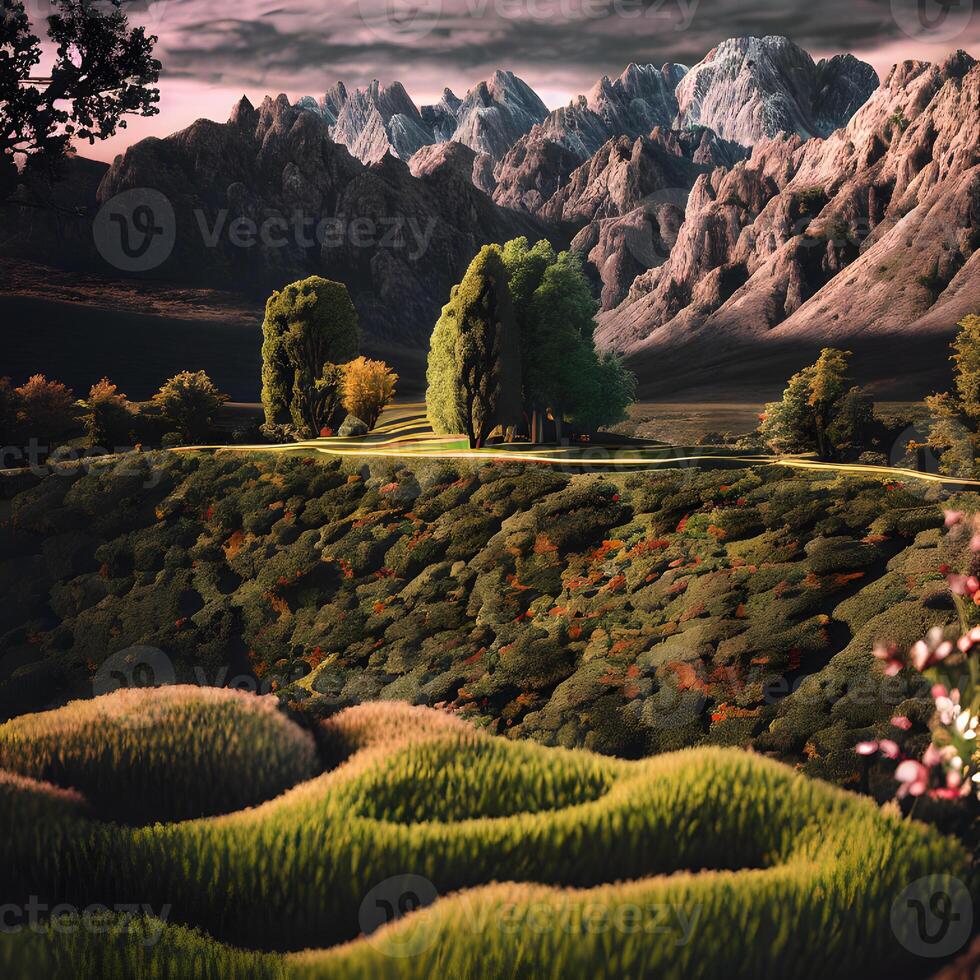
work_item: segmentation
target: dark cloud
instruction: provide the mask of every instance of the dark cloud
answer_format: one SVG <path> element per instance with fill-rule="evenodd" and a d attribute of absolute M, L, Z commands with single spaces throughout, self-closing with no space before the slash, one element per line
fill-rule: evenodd
<path fill-rule="evenodd" d="M 553 106 L 589 89 L 601 75 L 618 75 L 628 63 L 697 62 L 718 42 L 736 35 L 786 34 L 817 58 L 848 50 L 871 62 L 883 74 L 897 59 L 916 58 L 937 61 L 959 46 L 980 55 L 980 0 L 506 0 L 135 0 L 133 16 L 160 37 L 159 54 L 163 64 L 161 115 L 132 125 L 126 137 L 171 132 L 202 114 L 220 118 L 243 91 L 253 98 L 284 91 L 291 96 L 319 94 L 338 79 L 359 87 L 373 79 L 402 81 L 418 102 L 438 98 L 446 85 L 460 94 L 498 67 L 515 70 Z M 104 149 L 106 154 L 119 151 L 125 134 Z"/>
<path fill-rule="evenodd" d="M 413 90 L 441 89 L 443 83 L 465 90 L 486 67 L 505 66 L 523 69 L 533 84 L 547 86 L 551 77 L 562 87 L 578 79 L 576 90 L 586 89 L 602 73 L 616 73 L 630 61 L 694 63 L 723 38 L 744 34 L 786 34 L 815 54 L 854 49 L 866 54 L 906 41 L 918 49 L 932 41 L 925 26 L 916 31 L 918 0 L 789 0 L 785 2 L 730 0 L 338 0 L 325 7 L 321 0 L 300 0 L 289 6 L 267 4 L 260 0 L 184 0 L 173 7 L 174 18 L 160 23 L 166 70 L 173 77 L 221 78 L 230 84 L 317 91 L 338 76 L 356 85 L 378 75 L 386 81 L 398 76 Z M 978 25 L 970 22 L 959 38 L 937 40 L 937 52 L 977 41 Z M 951 0 L 920 0 L 937 8 Z"/>

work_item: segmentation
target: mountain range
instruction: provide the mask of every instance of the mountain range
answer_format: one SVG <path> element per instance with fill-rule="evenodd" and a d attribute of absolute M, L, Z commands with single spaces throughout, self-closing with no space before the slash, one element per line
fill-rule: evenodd
<path fill-rule="evenodd" d="M 90 241 L 91 212 L 125 190 L 152 187 L 173 204 L 177 231 L 174 254 L 150 274 L 160 280 L 260 293 L 302 275 L 320 273 L 348 283 L 368 337 L 421 349 L 450 288 L 481 244 L 516 236 L 543 237 L 580 252 L 601 304 L 598 342 L 627 355 L 639 372 L 642 392 L 660 394 L 731 365 L 732 352 L 757 351 L 760 366 L 779 344 L 854 343 L 874 337 L 949 335 L 963 313 L 980 309 L 980 279 L 976 255 L 980 210 L 980 67 L 962 51 L 939 65 L 905 61 L 880 85 L 873 68 L 848 54 L 817 61 L 785 37 L 726 40 L 696 65 L 630 65 L 616 78 L 602 77 L 588 94 L 550 112 L 529 85 L 509 71 L 498 71 L 460 98 L 447 88 L 438 104 L 417 107 L 401 83 L 350 91 L 340 82 L 319 97 L 268 98 L 256 108 L 243 97 L 225 124 L 203 120 L 165 139 L 143 139 L 107 168 L 77 159 L 58 195 L 80 213 L 74 223 L 21 208 L 15 254 L 106 272 Z M 242 249 L 222 235 L 210 243 L 200 230 L 244 218 L 258 224 L 296 214 L 343 229 L 330 243 L 300 238 Z M 360 241 L 346 232 L 367 222 L 378 234 Z"/>

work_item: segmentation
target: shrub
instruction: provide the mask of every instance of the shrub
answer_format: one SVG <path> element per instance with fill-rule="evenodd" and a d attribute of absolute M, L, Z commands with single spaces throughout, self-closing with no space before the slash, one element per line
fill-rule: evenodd
<path fill-rule="evenodd" d="M 370 360 L 362 356 L 343 366 L 341 388 L 343 406 L 347 413 L 363 420 L 369 430 L 374 428 L 381 413 L 393 397 L 398 377 L 383 361 Z"/>
<path fill-rule="evenodd" d="M 185 371 L 176 375 L 163 385 L 153 399 L 163 418 L 173 425 L 175 430 L 185 442 L 192 443 L 208 438 L 216 413 L 229 396 L 221 394 L 204 371 L 191 372 Z"/>
<path fill-rule="evenodd" d="M 62 440 L 70 431 L 74 423 L 73 411 L 74 397 L 73 392 L 60 382 L 47 380 L 44 375 L 38 374 L 30 377 L 25 384 L 15 389 L 17 426 L 24 440 L 35 439 L 43 446 L 52 447 Z"/>
<path fill-rule="evenodd" d="M 134 421 L 134 410 L 130 405 L 125 394 L 119 392 L 117 386 L 104 378 L 91 388 L 85 404 L 87 411 L 84 420 L 90 446 L 111 450 L 127 446 L 132 440 Z"/>

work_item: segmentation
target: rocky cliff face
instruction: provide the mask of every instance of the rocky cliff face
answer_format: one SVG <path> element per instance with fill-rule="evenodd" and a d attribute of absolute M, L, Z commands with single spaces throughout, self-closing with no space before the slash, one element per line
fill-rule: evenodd
<path fill-rule="evenodd" d="M 302 276 L 320 274 L 347 284 L 368 335 L 410 345 L 424 345 L 442 304 L 480 246 L 522 235 L 548 238 L 548 229 L 533 219 L 498 208 L 474 186 L 460 161 L 472 164 L 476 154 L 464 146 L 449 151 L 413 176 L 406 164 L 388 155 L 367 167 L 331 139 L 327 122 L 319 114 L 291 106 L 284 95 L 254 108 L 243 99 L 226 125 L 203 120 L 168 138 L 143 140 L 117 159 L 98 189 L 101 202 L 128 188 L 151 188 L 162 192 L 174 206 L 177 233 L 174 253 L 156 274 L 173 280 L 267 291 Z M 397 104 L 398 93 L 390 93 L 389 105 Z M 350 97 L 341 109 L 341 119 L 352 101 Z"/>
<path fill-rule="evenodd" d="M 717 47 L 679 82 L 676 89 L 678 126 L 687 127 L 694 125 L 710 127 L 718 136 L 750 146 L 781 133 L 797 134 L 805 139 L 815 136 L 825 137 L 845 123 L 879 85 L 874 69 L 848 54 L 815 64 L 809 54 L 785 37 L 745 37 L 730 39 Z"/>
<path fill-rule="evenodd" d="M 638 277 L 623 304 L 602 316 L 598 338 L 607 347 L 650 354 L 706 337 L 709 343 L 811 340 L 822 343 L 845 343 L 850 338 L 905 336 L 935 330 L 951 333 L 958 318 L 980 307 L 980 66 L 961 51 L 939 66 L 910 61 L 896 67 L 883 85 L 845 127 L 822 139 L 803 142 L 797 134 L 759 143 L 748 161 L 698 177 L 690 196 L 685 217 L 668 261 Z"/>
<path fill-rule="evenodd" d="M 556 109 L 511 146 L 495 169 L 495 201 L 503 206 L 536 213 L 569 178 L 573 171 L 592 157 L 611 139 L 621 136 L 635 138 L 648 135 L 655 126 L 670 128 L 678 109 L 674 90 L 687 69 L 679 65 L 666 65 L 661 68 L 631 64 L 615 82 L 604 76 L 587 96 L 580 96 L 569 105 Z"/>
<path fill-rule="evenodd" d="M 646 270 L 661 265 L 670 253 L 684 215 L 688 194 L 698 177 L 722 165 L 730 165 L 748 155 L 739 145 L 718 139 L 710 130 L 670 131 L 655 126 L 649 137 L 617 137 L 606 144 L 587 162 L 572 172 L 567 183 L 537 210 L 539 215 L 552 223 L 581 228 L 571 246 L 582 253 L 600 288 L 602 309 L 610 309 L 622 301 L 635 278 Z"/>

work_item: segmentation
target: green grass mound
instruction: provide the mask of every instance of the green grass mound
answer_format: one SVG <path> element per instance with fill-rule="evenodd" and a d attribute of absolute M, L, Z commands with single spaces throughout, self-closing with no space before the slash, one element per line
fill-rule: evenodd
<path fill-rule="evenodd" d="M 9 829 L 0 847 L 0 902 L 20 903 L 33 894 L 50 907 L 65 902 L 78 909 L 140 897 L 150 915 L 165 909 L 168 926 L 158 948 L 116 949 L 100 975 L 134 975 L 114 964 L 139 961 L 138 975 L 166 975 L 176 946 L 203 955 L 202 975 L 238 975 L 249 964 L 243 949 L 285 954 L 255 959 L 256 969 L 291 976 L 555 976 L 760 977 L 890 976 L 921 965 L 894 937 L 889 911 L 906 886 L 924 876 L 947 873 L 971 883 L 970 859 L 958 843 L 772 760 L 734 749 L 696 748 L 637 762 L 491 739 L 449 715 L 393 703 L 353 707 L 325 723 L 329 735 L 351 753 L 343 764 L 258 807 L 209 819 L 138 828 L 102 823 L 67 807 L 40 808 L 26 786 L 0 783 L 0 824 Z M 92 941 L 51 931 L 50 950 L 59 963 L 96 964 Z M 0 958 L 22 972 L 32 944 L 14 937 Z M 378 908 L 409 913 L 375 931 Z M 401 893 L 407 874 L 422 880 L 421 899 Z M 494 789 L 513 803 L 489 806 Z"/>
<path fill-rule="evenodd" d="M 610 788 L 609 768 L 600 760 L 581 753 L 555 751 L 543 760 L 534 747 L 526 744 L 514 745 L 480 738 L 465 745 L 451 742 L 430 742 L 405 749 L 363 775 L 347 791 L 357 814 L 400 823 L 431 821 L 447 822 L 554 810 L 597 800 Z"/>
<path fill-rule="evenodd" d="M 131 824 L 181 820 L 227 812 L 268 800 L 320 771 L 313 737 L 285 716 L 274 697 L 261 698 L 227 689 L 184 687 L 123 690 L 89 701 L 77 701 L 55 711 L 25 715 L 0 726 L 0 769 L 80 792 L 100 817 Z"/>

